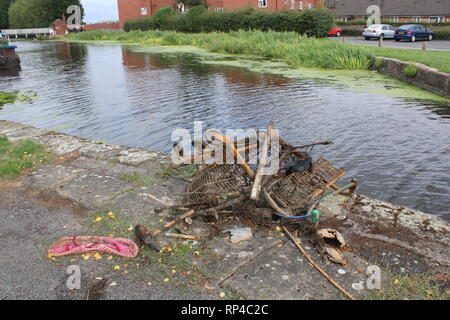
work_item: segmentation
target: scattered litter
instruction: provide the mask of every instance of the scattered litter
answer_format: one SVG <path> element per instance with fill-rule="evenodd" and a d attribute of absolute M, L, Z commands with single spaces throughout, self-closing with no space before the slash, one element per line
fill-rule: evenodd
<path fill-rule="evenodd" d="M 343 269 L 338 269 L 338 273 L 342 275 L 347 273 L 346 272 L 344 269 Z"/>
<path fill-rule="evenodd" d="M 352 286 L 353 289 L 359 291 L 360 291 L 364 289 L 364 285 L 360 283 L 353 283 Z"/>
<path fill-rule="evenodd" d="M 230 235 L 230 240 L 233 244 L 237 244 L 243 241 L 247 241 L 252 239 L 252 232 L 251 228 L 238 228 L 230 230 L 229 230 L 231 237 Z"/>
<path fill-rule="evenodd" d="M 344 239 L 341 234 L 337 231 L 330 228 L 325 229 L 321 229 L 316 232 L 319 239 L 319 245 L 324 252 L 326 253 L 328 258 L 332 261 L 344 265 L 348 263 L 345 257 L 338 249 L 345 247 L 346 243 Z"/>
<path fill-rule="evenodd" d="M 131 240 L 123 238 L 114 238 L 91 236 L 73 236 L 69 237 L 64 237 L 58 240 L 51 245 L 48 250 L 48 253 L 56 257 L 59 257 L 68 255 L 93 252 L 95 251 L 108 253 L 131 258 L 137 257 L 138 249 L 137 245 Z M 85 260 L 90 259 L 88 255 L 82 256 Z"/>

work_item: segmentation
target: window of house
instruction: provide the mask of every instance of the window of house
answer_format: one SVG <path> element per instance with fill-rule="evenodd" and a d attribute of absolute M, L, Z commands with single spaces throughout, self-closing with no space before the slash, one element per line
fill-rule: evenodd
<path fill-rule="evenodd" d="M 308 9 L 311 9 L 312 7 L 312 3 L 309 2 L 308 5 Z"/>
<path fill-rule="evenodd" d="M 215 7 L 215 12 L 223 12 L 223 7 L 217 7 L 216 9 Z"/>
<path fill-rule="evenodd" d="M 419 22 L 421 22 L 421 17 L 413 17 L 413 20 L 412 21 L 416 23 Z"/>
<path fill-rule="evenodd" d="M 443 22 L 443 21 L 442 17 L 430 17 L 429 20 L 430 23 L 436 23 Z"/>
<path fill-rule="evenodd" d="M 288 0 L 284 0 L 284 1 L 285 6 L 288 2 Z"/>
<path fill-rule="evenodd" d="M 146 7 L 142 7 L 144 8 L 141 8 L 141 15 L 147 15 L 147 11 L 148 12 Z"/>
<path fill-rule="evenodd" d="M 267 6 L 267 1 L 269 0 L 258 0 L 258 7 L 261 8 L 266 8 Z"/>
<path fill-rule="evenodd" d="M 298 9 L 301 10 L 303 10 L 303 2 L 301 1 L 299 1 L 298 5 Z"/>
<path fill-rule="evenodd" d="M 294 10 L 295 8 L 295 0 L 291 0 L 291 10 Z"/>
<path fill-rule="evenodd" d="M 389 21 L 392 22 L 398 22 L 398 16 L 392 16 L 394 17 L 390 17 Z"/>

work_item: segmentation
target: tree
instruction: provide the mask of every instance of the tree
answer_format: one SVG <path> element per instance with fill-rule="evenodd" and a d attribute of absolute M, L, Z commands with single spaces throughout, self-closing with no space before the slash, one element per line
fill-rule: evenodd
<path fill-rule="evenodd" d="M 15 0 L 10 7 L 8 12 L 9 14 L 9 23 L 11 28 L 45 28 L 50 26 L 56 19 L 61 18 L 64 13 L 67 18 L 67 8 L 72 5 L 80 5 L 83 18 L 84 12 L 83 8 L 79 0 Z"/>
<path fill-rule="evenodd" d="M 0 29 L 8 29 L 9 27 L 9 21 L 8 14 L 8 10 L 13 0 L 0 0 Z"/>

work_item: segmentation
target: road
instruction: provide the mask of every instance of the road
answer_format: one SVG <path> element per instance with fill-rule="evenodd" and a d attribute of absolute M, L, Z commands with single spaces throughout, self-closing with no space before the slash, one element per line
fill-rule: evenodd
<path fill-rule="evenodd" d="M 427 41 L 421 41 L 411 42 L 403 41 L 397 42 L 392 39 L 387 39 L 383 41 L 383 47 L 393 48 L 412 49 L 422 49 L 423 42 L 426 44 L 427 50 L 446 51 L 450 51 L 450 41 L 439 40 Z M 366 40 L 361 37 L 345 37 L 345 42 L 357 45 L 378 46 L 378 40 Z M 329 38 L 337 41 L 341 41 L 344 39 L 342 38 L 331 37 Z"/>

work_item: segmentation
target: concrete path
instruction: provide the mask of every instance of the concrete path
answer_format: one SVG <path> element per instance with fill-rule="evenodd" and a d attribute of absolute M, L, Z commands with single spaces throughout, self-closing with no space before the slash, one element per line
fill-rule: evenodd
<path fill-rule="evenodd" d="M 139 222 L 150 228 L 157 228 L 179 213 L 172 210 L 154 210 L 161 207 L 161 203 L 180 203 L 191 171 L 170 169 L 170 159 L 167 155 L 151 151 L 96 142 L 0 120 L 0 136 L 6 136 L 11 140 L 32 139 L 45 145 L 55 156 L 51 162 L 26 173 L 14 181 L 4 181 L 0 188 L 0 261 L 0 299 L 85 299 L 93 294 L 100 279 L 107 279 L 106 286 L 99 298 L 104 299 L 346 299 L 343 295 L 320 274 L 274 224 L 272 228 L 253 228 L 252 239 L 236 244 L 231 243 L 227 230 L 246 226 L 236 219 L 229 219 L 216 223 L 195 219 L 187 230 L 191 234 L 208 235 L 207 241 L 181 242 L 161 236 L 161 245 L 166 249 L 159 253 L 143 247 L 136 258 L 128 259 L 102 254 L 101 258 L 83 255 L 57 258 L 47 256 L 48 245 L 62 236 L 77 235 L 98 235 L 134 238 L 132 227 Z M 338 196 L 320 207 L 322 214 L 321 227 L 334 227 L 342 233 L 349 245 L 344 253 L 349 262 L 346 266 L 326 262 L 308 237 L 302 236 L 302 244 L 311 257 L 342 286 L 357 298 L 371 297 L 372 291 L 367 288 L 367 266 L 374 265 L 380 266 L 382 282 L 392 282 L 391 272 L 412 274 L 432 270 L 448 272 L 450 257 L 448 250 L 450 225 L 440 218 L 358 195 L 350 197 Z M 72 264 L 81 269 L 81 289 L 68 290 L 66 270 Z M 299 226 L 303 236 L 311 223 L 305 221 Z M 109 219 L 107 214 L 112 211 L 115 219 Z M 179 227 L 173 233 L 187 231 Z M 94 222 L 99 216 L 103 220 Z"/>
<path fill-rule="evenodd" d="M 424 43 L 425 43 L 427 50 L 446 51 L 450 51 L 450 41 L 439 40 L 425 41 L 419 40 L 415 42 L 402 41 L 398 42 L 392 39 L 386 39 L 383 43 L 383 47 L 390 48 L 413 49 L 417 50 L 421 50 Z M 345 42 L 357 45 L 374 46 L 378 46 L 378 39 L 366 40 L 362 37 L 345 37 Z M 331 37 L 329 38 L 338 41 L 342 41 L 342 38 Z"/>

